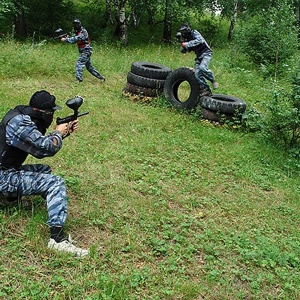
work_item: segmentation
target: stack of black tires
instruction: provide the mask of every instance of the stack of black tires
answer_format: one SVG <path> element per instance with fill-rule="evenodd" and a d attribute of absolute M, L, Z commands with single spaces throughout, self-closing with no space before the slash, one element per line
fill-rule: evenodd
<path fill-rule="evenodd" d="M 127 82 L 125 87 L 123 90 L 123 94 L 127 96 L 133 96 L 139 99 L 149 99 L 159 97 L 163 92 L 166 77 L 173 71 L 168 67 L 157 63 L 151 62 L 142 61 L 132 62 L 131 69 L 127 75 Z"/>
<path fill-rule="evenodd" d="M 194 70 L 190 68 L 182 67 L 184 68 L 179 68 L 171 72 L 166 79 L 164 86 L 164 95 L 173 106 L 184 109 L 189 110 L 200 108 L 201 109 L 202 117 L 209 120 L 218 122 L 223 119 L 231 120 L 235 117 L 239 119 L 246 109 L 246 102 L 239 98 L 233 96 L 220 94 L 213 94 L 210 96 L 201 96 L 201 91 L 198 83 L 195 77 Z M 185 99 L 180 99 L 179 92 L 180 87 L 183 82 L 187 82 L 190 87 L 190 91 L 189 96 Z"/>

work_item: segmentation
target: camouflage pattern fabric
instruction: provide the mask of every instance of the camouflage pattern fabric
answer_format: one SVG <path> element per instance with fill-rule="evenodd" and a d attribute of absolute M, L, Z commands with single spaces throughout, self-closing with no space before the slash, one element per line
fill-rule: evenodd
<path fill-rule="evenodd" d="M 210 53 L 206 53 L 208 54 L 204 54 L 201 58 L 196 58 L 195 61 L 195 76 L 200 85 L 204 87 L 204 89 L 210 90 L 209 86 L 206 81 L 205 79 L 210 80 L 208 81 L 213 82 L 214 80 L 214 75 L 210 69 L 209 70 L 209 65 L 212 58 L 212 54 Z"/>
<path fill-rule="evenodd" d="M 92 66 L 91 59 L 92 52 L 90 51 L 82 51 L 84 52 L 80 52 L 80 54 L 76 64 L 76 79 L 81 82 L 83 81 L 83 75 L 82 77 L 84 67 L 88 68 L 87 69 L 92 75 L 101 80 L 102 80 L 105 78 Z"/>
<path fill-rule="evenodd" d="M 35 164 L 33 165 L 23 165 L 20 170 L 9 169 L 7 170 L 0 170 L 0 190 L 4 197 L 15 197 L 33 195 L 39 195 L 46 199 L 48 212 L 48 224 L 50 227 L 55 226 L 63 226 L 66 220 L 67 212 L 67 204 L 66 187 L 64 181 L 61 177 L 51 174 L 51 170 L 50 166 L 42 164 Z"/>

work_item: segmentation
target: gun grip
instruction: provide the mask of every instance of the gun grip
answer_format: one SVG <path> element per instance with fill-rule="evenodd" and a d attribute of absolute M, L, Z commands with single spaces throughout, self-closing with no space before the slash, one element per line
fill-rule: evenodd
<path fill-rule="evenodd" d="M 61 124 L 61 120 L 63 120 L 59 117 L 57 117 L 56 122 L 57 125 L 60 125 Z"/>

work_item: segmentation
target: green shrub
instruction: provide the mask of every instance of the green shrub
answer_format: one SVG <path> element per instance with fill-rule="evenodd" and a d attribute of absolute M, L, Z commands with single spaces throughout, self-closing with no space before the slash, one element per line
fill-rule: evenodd
<path fill-rule="evenodd" d="M 288 93 L 283 90 L 278 90 L 274 91 L 273 98 L 264 104 L 266 112 L 263 114 L 253 109 L 249 110 L 245 118 L 246 120 L 246 127 L 247 131 L 261 131 L 262 135 L 275 143 L 280 144 L 293 153 L 299 153 L 292 150 L 300 146 L 300 76 L 295 76 L 293 83 L 292 92 Z"/>
<path fill-rule="evenodd" d="M 277 1 L 278 3 L 268 10 L 262 10 L 262 12 L 256 16 L 252 18 L 250 22 L 246 22 L 244 27 L 241 28 L 237 36 L 240 49 L 250 57 L 253 62 L 260 66 L 262 71 L 268 76 L 272 74 L 278 75 L 277 74 L 285 69 L 286 63 L 297 51 L 297 36 L 296 19 L 291 6 L 287 4 L 287 1 Z"/>

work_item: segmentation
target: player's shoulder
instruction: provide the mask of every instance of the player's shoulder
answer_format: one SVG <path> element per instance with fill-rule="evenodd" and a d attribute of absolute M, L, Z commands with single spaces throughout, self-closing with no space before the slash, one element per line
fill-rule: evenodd
<path fill-rule="evenodd" d="M 81 29 L 81 33 L 87 34 L 88 33 L 86 29 L 83 27 Z"/>
<path fill-rule="evenodd" d="M 31 117 L 29 115 L 23 114 L 18 114 L 14 116 L 10 119 L 9 124 L 18 127 L 22 125 L 27 125 L 32 123 Z"/>

